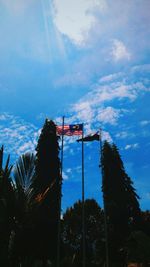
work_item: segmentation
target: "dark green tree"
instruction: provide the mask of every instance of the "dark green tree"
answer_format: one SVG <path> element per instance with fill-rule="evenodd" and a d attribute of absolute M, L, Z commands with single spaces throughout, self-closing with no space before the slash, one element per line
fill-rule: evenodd
<path fill-rule="evenodd" d="M 63 217 L 62 226 L 62 235 L 63 249 L 64 247 L 62 258 L 62 266 L 65 267 L 72 267 L 70 266 L 78 267 L 82 266 L 82 202 L 78 201 L 71 207 L 67 209 Z M 99 266 L 103 263 L 104 259 L 104 251 L 103 232 L 104 228 L 103 223 L 103 212 L 94 199 L 87 199 L 85 202 L 85 224 L 86 246 L 86 266 L 92 267 Z"/>
<path fill-rule="evenodd" d="M 35 198 L 35 193 L 33 189 L 33 183 L 35 171 L 35 158 L 33 154 L 28 153 L 19 157 L 19 158 L 14 168 L 12 182 L 13 186 L 13 190 L 15 198 L 14 210 L 13 219 L 13 226 L 11 232 L 9 243 L 9 250 L 10 266 L 16 267 L 21 265 L 24 266 L 32 266 L 34 259 L 34 254 L 35 246 L 36 242 L 34 242 L 35 221 L 34 219 L 36 211 L 39 205 Z M 26 265 L 22 265 L 26 263 Z"/>
<path fill-rule="evenodd" d="M 14 208 L 14 195 L 13 188 L 11 182 L 11 176 L 10 178 L 12 168 L 9 164 L 10 157 L 8 156 L 6 160 L 5 166 L 3 166 L 4 156 L 4 152 L 3 145 L 0 149 L 0 266 L 8 266 L 8 251 L 9 241 L 11 230 L 13 226 Z"/>
<path fill-rule="evenodd" d="M 150 237 L 147 235 L 142 231 L 135 231 L 133 232 L 132 232 L 128 239 L 127 244 L 127 258 L 128 262 L 133 262 L 142 263 L 143 265 L 143 267 L 149 266 L 150 258 Z"/>
<path fill-rule="evenodd" d="M 124 247 L 125 249 L 125 243 L 131 231 L 138 229 L 140 226 L 140 210 L 138 200 L 139 198 L 134 189 L 133 184 L 130 178 L 125 171 L 123 163 L 117 147 L 114 144 L 112 145 L 105 141 L 103 145 L 102 152 L 102 171 L 103 177 L 102 188 L 105 206 L 105 211 L 107 220 L 108 236 L 109 252 L 110 266 L 121 266 L 126 257 Z"/>
<path fill-rule="evenodd" d="M 38 142 L 36 150 L 35 175 L 34 188 L 37 194 L 45 194 L 46 192 L 45 198 L 37 215 L 36 222 L 37 230 L 39 234 L 39 255 L 52 260 L 54 262 L 56 258 L 57 246 L 58 225 L 59 211 L 59 205 L 62 180 L 60 172 L 59 147 L 58 143 L 59 139 L 56 133 L 56 126 L 52 120 L 46 119 L 45 123 L 41 132 Z"/>
<path fill-rule="evenodd" d="M 35 155 L 28 153 L 19 157 L 13 171 L 13 177 L 12 181 L 15 198 L 15 205 L 13 221 L 13 226 L 10 237 L 9 244 L 9 250 L 10 266 L 13 267 L 24 266 L 22 267 L 45 266 L 46 261 L 45 256 L 45 250 L 43 253 L 44 248 L 42 246 L 40 242 L 44 240 L 43 231 L 47 226 L 46 219 L 43 224 L 39 224 L 39 219 L 43 212 L 43 206 L 45 206 L 45 202 L 47 197 L 47 193 L 51 191 L 51 188 L 50 188 L 42 193 L 37 194 L 34 187 L 35 175 Z M 47 237 L 50 239 L 50 236 Z"/>
<path fill-rule="evenodd" d="M 46 119 L 40 135 L 36 149 L 36 157 L 35 168 L 36 178 L 34 183 L 36 191 L 40 192 L 44 191 L 46 188 L 56 183 L 59 185 L 61 183 L 60 174 L 60 169 L 59 150 L 59 146 L 58 141 L 59 137 L 56 134 L 56 126 L 52 120 L 50 120 Z"/>
<path fill-rule="evenodd" d="M 142 211 L 142 231 L 147 235 L 150 237 L 150 210 L 145 210 L 147 211 Z"/>
<path fill-rule="evenodd" d="M 143 267 L 147 267 L 149 266 L 150 258 L 150 213 L 147 209 L 147 211 L 142 211 L 141 218 L 142 223 L 141 224 L 141 230 L 139 231 L 132 231 L 128 239 L 127 244 L 127 256 L 128 262 L 135 262 L 142 263 L 143 265 Z"/>

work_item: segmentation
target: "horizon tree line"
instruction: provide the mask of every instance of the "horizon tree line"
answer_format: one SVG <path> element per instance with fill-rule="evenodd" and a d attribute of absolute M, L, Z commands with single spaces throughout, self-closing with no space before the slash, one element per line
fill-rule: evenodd
<path fill-rule="evenodd" d="M 38 141 L 35 155 L 31 153 L 27 153 L 20 156 L 14 167 L 10 165 L 10 156 L 3 165 L 4 153 L 3 145 L 0 150 L 0 266 L 7 267 L 40 267 L 56 266 L 57 258 L 57 252 L 59 213 L 59 202 L 62 183 L 61 170 L 61 165 L 59 157 L 59 136 L 57 136 L 56 127 L 55 123 L 51 120 L 46 119 Z M 130 261 L 143 263 L 144 267 L 149 266 L 150 258 L 150 211 L 145 212 L 141 211 L 139 204 L 139 198 L 134 187 L 131 179 L 126 172 L 118 149 L 116 145 L 105 141 L 102 147 L 102 153 L 101 166 L 103 174 L 102 185 L 103 198 L 105 203 L 105 212 L 94 199 L 85 199 L 85 222 L 86 244 L 86 267 L 99 267 L 105 266 L 105 244 L 108 243 L 108 249 L 109 267 L 124 267 Z M 79 200 L 71 207 L 66 210 L 61 221 L 60 267 L 82 267 L 82 202 Z M 104 212 L 106 216 L 107 228 L 107 241 L 104 220 Z"/>

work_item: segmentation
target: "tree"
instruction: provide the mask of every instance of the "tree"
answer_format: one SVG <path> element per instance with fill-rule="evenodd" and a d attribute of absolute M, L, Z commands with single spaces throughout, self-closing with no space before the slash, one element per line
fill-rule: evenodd
<path fill-rule="evenodd" d="M 48 194 L 52 188 L 49 188 L 42 193 L 37 193 L 34 187 L 35 175 L 35 155 L 28 153 L 19 157 L 19 158 L 14 168 L 12 181 L 13 185 L 13 188 L 15 195 L 14 225 L 10 235 L 9 248 L 10 262 L 12 267 L 17 267 L 21 264 L 25 267 L 35 266 L 41 262 L 42 266 L 45 266 L 45 247 L 48 251 L 47 239 L 50 239 L 49 232 L 47 234 L 47 238 L 45 236 L 47 228 L 46 220 L 44 220 L 42 226 L 39 222 L 39 218 L 43 215 L 43 207 L 45 207 L 45 202 Z M 45 241 L 45 244 L 42 242 Z"/>
<path fill-rule="evenodd" d="M 142 231 L 147 235 L 150 237 L 150 210 L 145 210 L 147 211 L 142 211 Z"/>
<path fill-rule="evenodd" d="M 36 149 L 36 157 L 35 168 L 36 178 L 34 184 L 37 191 L 41 192 L 54 183 L 56 183 L 56 181 L 59 185 L 61 181 L 60 176 L 60 169 L 59 150 L 59 146 L 58 141 L 59 137 L 56 134 L 56 126 L 52 120 L 50 120 L 46 119 L 40 135 Z"/>
<path fill-rule="evenodd" d="M 13 173 L 13 177 L 12 181 L 15 200 L 13 220 L 13 226 L 11 232 L 9 243 L 9 254 L 10 258 L 11 266 L 15 267 L 20 266 L 20 262 L 22 264 L 26 262 L 27 266 L 32 266 L 33 261 L 35 260 L 34 257 L 35 246 L 34 233 L 35 228 L 34 217 L 39 204 L 36 202 L 35 195 L 33 188 L 33 183 L 35 172 L 35 158 L 33 154 L 28 153 L 19 157 L 19 158 L 14 168 Z"/>
<path fill-rule="evenodd" d="M 10 157 L 8 155 L 4 168 L 3 166 L 4 154 L 4 150 L 3 145 L 0 149 L 0 266 L 8 266 L 8 249 L 10 233 L 12 228 L 14 212 L 14 195 L 10 177 L 12 168 L 12 166 L 9 166 Z"/>
<path fill-rule="evenodd" d="M 59 215 L 59 206 L 62 178 L 60 172 L 59 147 L 58 141 L 59 139 L 56 133 L 56 126 L 52 120 L 46 119 L 45 123 L 41 132 L 38 142 L 36 150 L 35 175 L 34 188 L 38 195 L 47 192 L 44 200 L 38 214 L 37 212 L 36 224 L 38 233 L 40 233 L 39 240 L 40 245 L 39 246 L 39 254 L 46 258 L 50 258 L 51 260 L 55 261 L 56 257 L 57 245 L 58 225 Z"/>
<path fill-rule="evenodd" d="M 150 237 L 143 232 L 141 231 L 135 231 L 133 232 L 132 232 L 128 239 L 127 244 L 127 258 L 128 262 L 134 262 L 143 263 L 143 266 L 147 267 L 150 261 Z"/>
<path fill-rule="evenodd" d="M 78 201 L 72 207 L 68 208 L 63 216 L 62 227 L 62 240 L 64 247 L 62 258 L 62 266 L 68 267 L 72 266 L 77 267 L 82 266 L 82 202 Z M 86 266 L 93 267 L 98 266 L 102 263 L 104 259 L 103 255 L 104 255 L 103 229 L 104 228 L 103 223 L 103 212 L 94 199 L 87 199 L 85 202 L 85 223 L 86 245 Z"/>
<path fill-rule="evenodd" d="M 109 254 L 109 258 L 111 263 L 110 266 L 116 265 L 121 266 L 119 262 L 123 262 L 125 258 L 124 249 L 126 240 L 132 230 L 138 229 L 140 222 L 140 210 L 138 200 L 139 198 L 134 189 L 133 184 L 130 178 L 126 173 L 118 149 L 115 144 L 111 145 L 106 140 L 103 145 L 102 152 L 102 171 L 103 175 L 102 188 L 105 206 L 105 211 L 107 220 L 108 232 Z"/>

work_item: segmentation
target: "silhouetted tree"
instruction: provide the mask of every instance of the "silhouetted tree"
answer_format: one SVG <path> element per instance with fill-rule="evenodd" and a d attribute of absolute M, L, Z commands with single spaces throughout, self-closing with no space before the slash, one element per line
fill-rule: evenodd
<path fill-rule="evenodd" d="M 139 231 L 132 231 L 128 239 L 127 244 L 127 258 L 128 262 L 135 262 L 142 263 L 143 265 L 143 267 L 147 267 L 149 266 L 150 258 L 150 211 L 146 210 L 148 211 L 142 211 L 141 214 L 141 230 Z"/>
<path fill-rule="evenodd" d="M 33 266 L 34 258 L 34 248 L 35 250 L 34 233 L 35 228 L 34 225 L 34 218 L 36 209 L 39 205 L 35 198 L 35 194 L 33 188 L 33 183 L 35 171 L 35 158 L 33 154 L 28 153 L 19 157 L 19 158 L 14 168 L 13 173 L 13 177 L 12 181 L 15 198 L 14 212 L 13 219 L 13 226 L 10 237 L 9 244 L 9 254 L 11 265 L 13 267 L 17 267 L 26 262 L 26 266 Z"/>
<path fill-rule="evenodd" d="M 127 261 L 129 262 L 133 262 L 142 263 L 144 267 L 148 266 L 148 264 L 150 261 L 150 237 L 143 232 L 141 231 L 136 231 L 132 232 L 127 241 Z"/>
<path fill-rule="evenodd" d="M 117 148 L 114 144 L 112 145 L 105 141 L 103 146 L 102 153 L 102 162 L 103 182 L 102 187 L 105 204 L 105 209 L 107 219 L 108 229 L 109 256 L 110 262 L 110 266 L 122 266 L 125 255 L 124 250 L 125 242 L 127 238 L 133 229 L 138 229 L 140 221 L 140 210 L 138 200 L 139 198 L 134 189 L 133 184 L 130 178 L 126 173 L 119 152 Z"/>
<path fill-rule="evenodd" d="M 147 235 L 150 237 L 150 211 L 148 210 L 144 211 L 142 211 L 142 231 Z"/>
<path fill-rule="evenodd" d="M 9 166 L 9 155 L 6 161 L 4 168 L 3 166 L 4 152 L 3 145 L 0 149 L 0 266 L 8 266 L 8 251 L 9 241 L 11 230 L 13 226 L 14 208 L 14 195 L 10 177 L 12 168 L 12 166 Z"/>
<path fill-rule="evenodd" d="M 36 178 L 34 184 L 36 190 L 40 192 L 44 191 L 47 187 L 51 186 L 54 182 L 60 184 L 61 180 L 60 179 L 60 169 L 59 150 L 58 137 L 56 134 L 56 126 L 52 120 L 50 120 L 46 119 L 40 135 L 36 149 L 36 161 L 35 166 Z"/>
<path fill-rule="evenodd" d="M 62 266 L 68 267 L 72 266 L 77 267 L 82 266 L 82 202 L 78 201 L 72 207 L 67 209 L 63 217 L 62 226 L 62 240 L 64 247 L 64 251 L 62 257 Z M 86 245 L 86 266 L 92 267 L 98 266 L 103 263 L 104 257 L 104 252 L 103 231 L 103 212 L 94 199 L 87 199 L 85 202 L 85 223 Z"/>
<path fill-rule="evenodd" d="M 36 222 L 39 239 L 39 255 L 43 256 L 43 258 L 50 258 L 55 261 L 56 257 L 57 247 L 58 222 L 59 208 L 59 202 L 61 185 L 62 181 L 60 173 L 59 147 L 58 141 L 58 137 L 56 133 L 56 126 L 52 120 L 46 119 L 45 123 L 41 132 L 38 142 L 36 150 L 35 175 L 34 188 L 37 194 L 45 194 L 46 192 L 45 198 L 42 204 L 39 212 L 37 215 Z"/>

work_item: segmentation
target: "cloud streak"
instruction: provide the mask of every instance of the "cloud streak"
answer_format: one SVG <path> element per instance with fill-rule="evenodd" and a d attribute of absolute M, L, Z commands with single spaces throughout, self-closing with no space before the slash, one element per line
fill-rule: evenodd
<path fill-rule="evenodd" d="M 128 144 L 125 146 L 125 150 L 134 149 L 135 149 L 139 148 L 139 144 L 137 143 L 133 143 L 135 144 Z"/>

